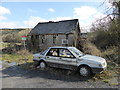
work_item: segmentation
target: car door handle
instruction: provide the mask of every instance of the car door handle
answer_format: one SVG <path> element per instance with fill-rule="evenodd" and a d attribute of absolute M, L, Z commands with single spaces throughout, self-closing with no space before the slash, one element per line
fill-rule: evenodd
<path fill-rule="evenodd" d="M 62 57 L 59 57 L 59 59 L 62 59 Z"/>
<path fill-rule="evenodd" d="M 49 56 L 45 57 L 48 58 L 49 58 Z"/>

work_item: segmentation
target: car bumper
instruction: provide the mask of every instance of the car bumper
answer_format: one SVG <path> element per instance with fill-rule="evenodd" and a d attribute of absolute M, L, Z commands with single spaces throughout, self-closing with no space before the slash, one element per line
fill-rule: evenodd
<path fill-rule="evenodd" d="M 39 61 L 39 59 L 33 58 L 33 61 Z"/>
<path fill-rule="evenodd" d="M 92 68 L 92 72 L 95 73 L 99 73 L 103 72 L 106 68 Z"/>

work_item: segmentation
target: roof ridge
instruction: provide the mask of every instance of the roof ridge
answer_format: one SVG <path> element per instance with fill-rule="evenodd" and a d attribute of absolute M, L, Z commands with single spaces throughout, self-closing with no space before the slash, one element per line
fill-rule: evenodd
<path fill-rule="evenodd" d="M 54 21 L 43 22 L 39 22 L 38 24 L 42 24 L 51 23 L 57 23 L 61 22 L 74 21 L 78 21 L 78 19 L 68 19 L 70 20 L 66 20 Z"/>

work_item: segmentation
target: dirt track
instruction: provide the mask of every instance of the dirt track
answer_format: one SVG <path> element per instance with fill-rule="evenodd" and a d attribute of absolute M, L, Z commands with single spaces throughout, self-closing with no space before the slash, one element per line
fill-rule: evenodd
<path fill-rule="evenodd" d="M 2 88 L 118 88 L 118 86 L 112 85 L 112 86 L 107 83 L 105 83 L 101 81 L 95 81 L 95 82 L 87 80 L 86 78 L 86 80 L 82 78 L 79 77 L 79 75 L 72 73 L 67 70 L 63 70 L 59 69 L 48 68 L 45 70 L 35 69 L 25 70 L 21 68 L 19 67 L 21 66 L 13 65 L 15 66 L 11 66 L 3 69 L 1 73 L 2 73 Z"/>

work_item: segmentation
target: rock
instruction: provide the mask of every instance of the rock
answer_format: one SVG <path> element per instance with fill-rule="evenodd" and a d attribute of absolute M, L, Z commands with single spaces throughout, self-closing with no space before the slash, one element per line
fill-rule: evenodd
<path fill-rule="evenodd" d="M 13 62 L 8 65 L 12 66 L 17 65 L 17 63 L 15 62 Z"/>

